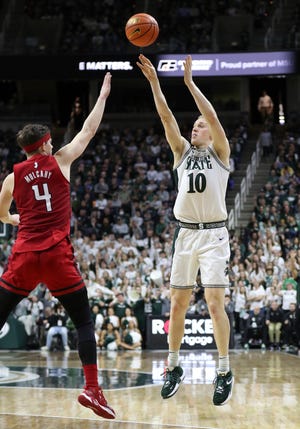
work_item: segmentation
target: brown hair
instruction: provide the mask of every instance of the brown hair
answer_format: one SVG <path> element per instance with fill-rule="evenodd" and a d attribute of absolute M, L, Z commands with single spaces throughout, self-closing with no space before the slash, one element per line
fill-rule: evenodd
<path fill-rule="evenodd" d="M 22 149 L 36 142 L 40 139 L 46 134 L 50 132 L 50 131 L 49 127 L 44 125 L 38 124 L 26 124 L 17 134 L 17 143 Z"/>

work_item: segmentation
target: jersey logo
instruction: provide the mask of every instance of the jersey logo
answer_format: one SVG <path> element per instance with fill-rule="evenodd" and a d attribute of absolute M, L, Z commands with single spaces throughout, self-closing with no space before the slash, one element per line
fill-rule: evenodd
<path fill-rule="evenodd" d="M 35 160 L 34 165 L 35 170 L 38 166 L 38 164 Z"/>

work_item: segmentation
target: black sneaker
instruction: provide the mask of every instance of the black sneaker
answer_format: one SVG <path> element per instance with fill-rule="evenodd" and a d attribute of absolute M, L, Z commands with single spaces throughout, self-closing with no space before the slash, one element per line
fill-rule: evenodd
<path fill-rule="evenodd" d="M 177 366 L 171 371 L 167 368 L 165 369 L 164 376 L 164 384 L 161 391 L 161 395 L 163 399 L 167 399 L 173 396 L 177 391 L 181 382 L 183 381 L 184 377 L 184 373 L 183 369 L 179 366 Z"/>
<path fill-rule="evenodd" d="M 221 373 L 217 374 L 217 375 L 214 381 L 215 388 L 213 397 L 213 401 L 214 405 L 218 406 L 226 404 L 228 402 L 232 395 L 232 390 L 234 382 L 234 378 L 232 372 L 230 371 L 225 374 Z"/>

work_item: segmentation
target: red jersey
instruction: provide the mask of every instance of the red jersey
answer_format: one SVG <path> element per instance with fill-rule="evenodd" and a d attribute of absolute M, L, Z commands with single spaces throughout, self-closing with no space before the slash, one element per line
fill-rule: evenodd
<path fill-rule="evenodd" d="M 20 218 L 20 223 L 18 229 L 17 237 L 14 247 L 14 252 L 40 251 L 51 247 L 70 234 L 70 218 L 71 214 L 70 191 L 70 184 L 62 173 L 58 164 L 54 156 L 37 154 L 22 162 L 14 165 L 14 188 L 13 195 Z"/>

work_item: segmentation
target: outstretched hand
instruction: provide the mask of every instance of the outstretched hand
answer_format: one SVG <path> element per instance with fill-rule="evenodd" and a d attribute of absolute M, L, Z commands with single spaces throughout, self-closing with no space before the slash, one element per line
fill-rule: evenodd
<path fill-rule="evenodd" d="M 101 89 L 100 94 L 100 96 L 106 99 L 109 96 L 111 88 L 111 78 L 112 76 L 110 72 L 107 72 L 105 75 Z"/>
<path fill-rule="evenodd" d="M 192 59 L 191 55 L 188 55 L 184 63 L 184 82 L 187 86 L 193 81 L 192 74 Z"/>
<path fill-rule="evenodd" d="M 139 57 L 139 62 L 136 62 L 137 66 L 140 68 L 144 75 L 148 80 L 150 82 L 158 78 L 157 77 L 157 76 L 155 68 L 149 59 L 142 54 L 140 54 Z"/>

